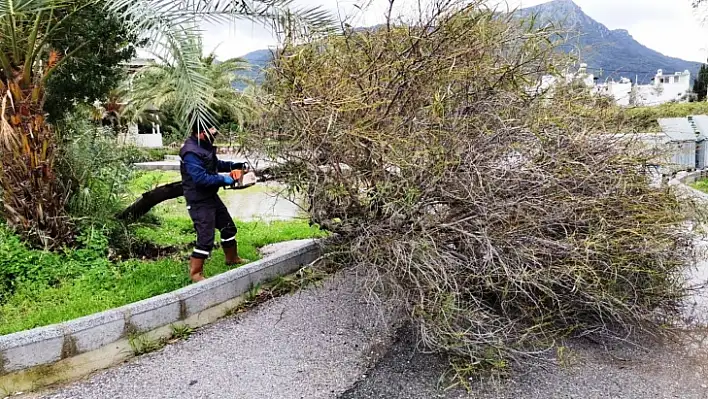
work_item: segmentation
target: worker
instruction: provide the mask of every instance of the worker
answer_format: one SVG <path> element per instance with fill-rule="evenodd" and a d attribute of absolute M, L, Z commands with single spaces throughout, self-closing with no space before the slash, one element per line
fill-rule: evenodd
<path fill-rule="evenodd" d="M 198 282 L 204 280 L 203 269 L 205 261 L 210 255 L 214 244 L 215 234 L 215 229 L 219 229 L 221 234 L 221 244 L 225 255 L 226 265 L 231 266 L 246 263 L 238 254 L 236 237 L 237 228 L 226 207 L 218 195 L 219 188 L 234 184 L 233 177 L 221 175 L 218 172 L 229 172 L 233 170 L 242 168 L 243 164 L 222 161 L 217 158 L 214 140 L 218 131 L 212 127 L 207 128 L 203 122 L 196 121 L 192 129 L 191 134 L 182 147 L 179 154 L 181 159 L 180 168 L 183 188 L 189 214 L 192 220 L 197 236 L 197 242 L 190 258 L 190 277 L 193 282 Z"/>

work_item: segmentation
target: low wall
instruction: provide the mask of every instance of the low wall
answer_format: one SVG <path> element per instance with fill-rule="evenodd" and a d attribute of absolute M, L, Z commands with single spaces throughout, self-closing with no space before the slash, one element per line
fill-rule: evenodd
<path fill-rule="evenodd" d="M 222 317 L 242 302 L 242 296 L 254 285 L 265 282 L 279 276 L 292 273 L 316 260 L 320 254 L 319 244 L 312 239 L 292 245 L 287 252 L 275 254 L 176 291 L 110 310 L 62 323 L 6 335 L 0 337 L 0 394 L 34 390 L 48 385 L 77 379 L 97 370 L 112 366 L 134 356 L 130 338 L 141 335 L 147 339 L 156 339 L 170 337 L 174 325 L 184 325 L 194 328 L 213 322 Z"/>
<path fill-rule="evenodd" d="M 139 134 L 133 137 L 136 146 L 144 148 L 163 148 L 163 139 L 162 134 Z"/>
<path fill-rule="evenodd" d="M 154 134 L 123 134 L 118 137 L 118 142 L 123 145 L 133 145 L 142 148 L 163 148 L 163 139 L 162 134 L 156 133 Z"/>

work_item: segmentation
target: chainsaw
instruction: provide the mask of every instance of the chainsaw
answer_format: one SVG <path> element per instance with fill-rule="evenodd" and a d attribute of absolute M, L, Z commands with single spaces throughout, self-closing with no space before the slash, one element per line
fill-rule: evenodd
<path fill-rule="evenodd" d="M 255 185 L 257 181 L 257 177 L 254 171 L 251 166 L 248 162 L 244 162 L 241 168 L 232 170 L 229 175 L 235 182 L 231 185 L 224 188 L 227 189 L 244 189 L 249 187 Z"/>

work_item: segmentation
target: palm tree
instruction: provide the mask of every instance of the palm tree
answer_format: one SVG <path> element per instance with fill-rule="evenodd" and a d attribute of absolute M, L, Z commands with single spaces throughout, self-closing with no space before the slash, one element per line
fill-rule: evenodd
<path fill-rule="evenodd" d="M 173 66 L 174 102 L 183 125 L 195 122 L 205 123 L 214 120 L 214 91 L 201 59 L 201 49 L 194 38 L 199 36 L 199 26 L 203 23 L 231 22 L 235 19 L 245 19 L 267 24 L 294 39 L 313 30 L 326 30 L 334 24 L 327 13 L 318 8 L 305 8 L 291 11 L 292 0 L 242 0 L 225 2 L 221 0 L 92 0 L 80 2 L 75 0 L 0 0 L 0 148 L 1 152 L 0 187 L 2 202 L 0 214 L 10 226 L 21 232 L 33 243 L 47 247 L 58 246 L 71 239 L 73 231 L 64 210 L 65 195 L 53 172 L 55 139 L 52 126 L 46 122 L 43 106 L 47 79 L 66 60 L 88 43 L 78 40 L 72 49 L 54 49 L 49 46 L 50 39 L 61 30 L 64 21 L 87 4 L 104 4 L 107 12 L 114 13 L 131 25 L 133 31 L 149 41 L 153 53 L 165 64 Z"/>
<path fill-rule="evenodd" d="M 128 79 L 121 88 L 122 95 L 127 99 L 127 105 L 120 116 L 134 122 L 140 121 L 147 110 L 156 109 L 169 120 L 173 113 L 179 106 L 181 95 L 179 88 L 179 68 L 173 64 L 160 63 L 147 66 Z M 207 56 L 199 58 L 199 70 L 208 80 L 206 98 L 215 118 L 220 122 L 227 121 L 235 121 L 238 125 L 242 125 L 257 114 L 258 107 L 253 97 L 235 90 L 232 85 L 237 81 L 252 83 L 235 74 L 239 71 L 245 71 L 250 69 L 248 62 L 242 59 L 235 58 L 220 62 L 216 60 L 215 54 L 211 53 Z M 184 132 L 184 126 L 177 122 L 177 128 Z M 201 53 L 201 44 L 199 40 L 197 47 Z"/>

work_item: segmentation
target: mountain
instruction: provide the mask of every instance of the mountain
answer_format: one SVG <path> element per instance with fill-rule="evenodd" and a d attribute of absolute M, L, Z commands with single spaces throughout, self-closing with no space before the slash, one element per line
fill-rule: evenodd
<path fill-rule="evenodd" d="M 254 51 L 240 57 L 246 61 L 252 66 L 250 71 L 239 72 L 238 74 L 258 84 L 261 84 L 263 80 L 263 70 L 268 64 L 272 60 L 273 54 L 272 50 L 264 49 Z M 241 90 L 245 89 L 246 85 L 240 82 L 234 82 L 234 89 Z"/>
<path fill-rule="evenodd" d="M 523 9 L 518 11 L 519 17 L 528 17 L 535 14 L 539 23 L 552 23 L 568 31 L 566 44 L 559 46 L 561 50 L 578 56 L 581 62 L 588 64 L 588 68 L 601 82 L 610 79 L 619 80 L 620 77 L 626 77 L 644 84 L 650 83 L 658 69 L 662 69 L 665 75 L 690 70 L 692 79 L 697 76 L 701 63 L 693 62 L 666 56 L 643 45 L 635 40 L 627 30 L 611 30 L 585 14 L 580 7 L 571 0 L 555 0 L 539 5 Z M 272 54 L 270 50 L 259 50 L 242 56 L 254 65 L 254 70 L 249 73 L 249 77 L 258 82 L 262 81 L 261 71 L 271 59 Z"/>
<path fill-rule="evenodd" d="M 640 84 L 648 84 L 655 75 L 658 69 L 662 69 L 665 75 L 689 70 L 693 78 L 697 76 L 701 63 L 693 62 L 666 56 L 639 43 L 625 29 L 611 30 L 585 14 L 581 8 L 571 0 L 556 0 L 525 9 L 519 11 L 520 16 L 527 17 L 533 14 L 537 16 L 537 20 L 542 23 L 553 23 L 568 31 L 566 43 L 560 48 L 579 57 L 580 61 L 588 64 L 589 71 L 602 81 L 610 78 L 617 80 L 621 77 L 626 77 L 632 80 L 638 79 Z"/>

